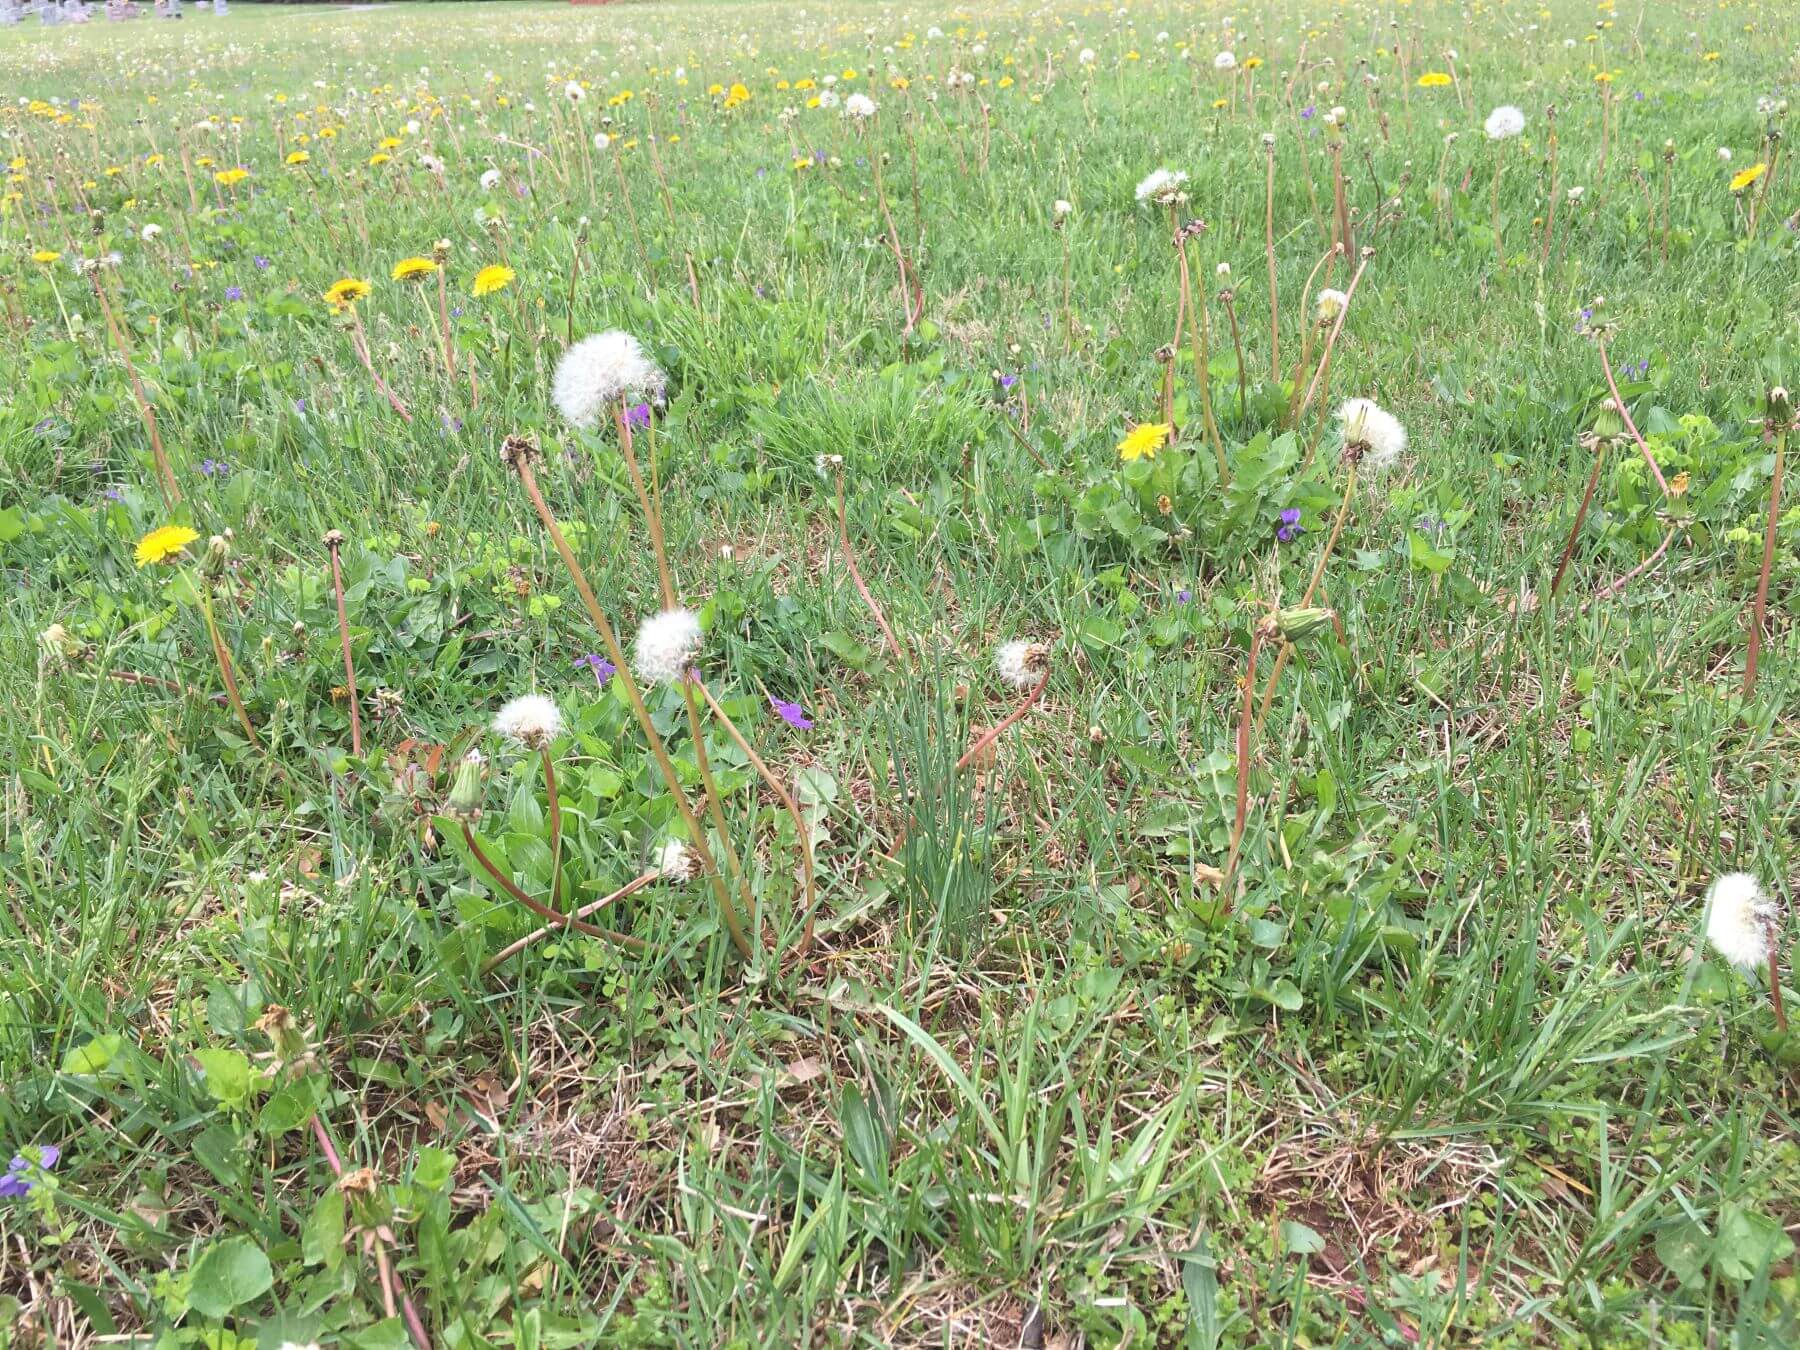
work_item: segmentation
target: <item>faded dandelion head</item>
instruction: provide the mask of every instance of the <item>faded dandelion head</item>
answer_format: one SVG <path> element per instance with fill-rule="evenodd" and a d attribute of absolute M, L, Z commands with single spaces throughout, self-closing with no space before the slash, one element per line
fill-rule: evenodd
<path fill-rule="evenodd" d="M 542 694 L 528 694 L 511 699 L 495 714 L 493 729 L 502 736 L 530 749 L 540 750 L 548 746 L 561 732 L 563 725 L 562 714 L 553 700 Z"/>
<path fill-rule="evenodd" d="M 1025 640 L 1014 640 L 1002 644 L 996 651 L 996 670 L 1003 683 L 1016 690 L 1025 691 L 1033 688 L 1048 668 L 1049 648 L 1043 644 Z"/>
<path fill-rule="evenodd" d="M 678 608 L 662 611 L 644 620 L 634 643 L 633 664 L 639 676 L 649 684 L 677 684 L 685 678 L 701 648 L 703 635 L 698 618 L 692 611 Z"/>
<path fill-rule="evenodd" d="M 1347 305 L 1348 297 L 1345 292 L 1331 288 L 1323 288 L 1315 294 L 1315 312 L 1317 321 L 1322 324 L 1334 321 Z"/>
<path fill-rule="evenodd" d="M 656 869 L 662 880 L 679 883 L 691 879 L 698 870 L 698 859 L 691 849 L 681 841 L 671 839 L 662 845 L 656 855 Z"/>
<path fill-rule="evenodd" d="M 1158 167 L 1138 183 L 1135 190 L 1136 201 L 1141 205 L 1167 205 L 1179 203 L 1187 198 L 1183 186 L 1188 180 L 1187 172 Z"/>
<path fill-rule="evenodd" d="M 1395 417 L 1367 398 L 1351 398 L 1338 409 L 1343 431 L 1346 456 L 1377 470 L 1390 468 L 1407 447 L 1407 432 Z"/>
<path fill-rule="evenodd" d="M 1706 938 L 1715 950 L 1730 964 L 1745 972 L 1753 972 L 1767 964 L 1772 950 L 1774 926 L 1779 916 L 1779 909 L 1775 901 L 1765 893 L 1756 878 L 1747 873 L 1733 873 L 1719 877 L 1707 893 Z"/>
<path fill-rule="evenodd" d="M 567 421 L 578 428 L 591 429 L 626 395 L 648 396 L 659 401 L 666 385 L 666 376 L 634 336 L 621 330 L 611 330 L 583 339 L 566 350 L 555 370 L 552 391 L 554 402 Z"/>

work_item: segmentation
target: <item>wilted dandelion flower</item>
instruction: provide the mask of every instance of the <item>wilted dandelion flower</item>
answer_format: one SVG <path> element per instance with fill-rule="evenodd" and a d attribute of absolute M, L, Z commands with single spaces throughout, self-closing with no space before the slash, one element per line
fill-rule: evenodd
<path fill-rule="evenodd" d="M 1130 462 L 1143 458 L 1153 458 L 1158 450 L 1165 444 L 1172 430 L 1171 425 L 1162 423 L 1148 423 L 1135 425 L 1116 446 L 1123 462 Z"/>
<path fill-rule="evenodd" d="M 1318 322 L 1325 323 L 1336 319 L 1346 306 L 1348 298 L 1345 292 L 1331 288 L 1323 288 L 1315 294 L 1315 311 Z"/>
<path fill-rule="evenodd" d="M 168 561 L 182 554 L 199 536 L 198 531 L 185 526 L 165 525 L 152 530 L 141 538 L 135 549 L 135 561 L 139 568 Z"/>
<path fill-rule="evenodd" d="M 612 330 L 580 340 L 566 351 L 554 371 L 552 398 L 565 418 L 574 426 L 591 430 L 623 397 L 633 394 L 660 397 L 666 383 L 664 374 L 635 337 L 621 330 Z"/>
<path fill-rule="evenodd" d="M 498 734 L 531 749 L 542 749 L 551 743 L 562 730 L 563 718 L 554 700 L 540 694 L 529 694 L 514 698 L 501 707 L 494 719 L 493 727 Z"/>
<path fill-rule="evenodd" d="M 1763 891 L 1756 878 L 1746 873 L 1733 873 L 1719 877 L 1709 890 L 1707 898 L 1706 937 L 1717 952 L 1730 964 L 1746 972 L 1752 972 L 1766 965 L 1770 957 L 1774 925 L 1779 913 L 1777 903 Z"/>
<path fill-rule="evenodd" d="M 1049 652 L 1045 645 L 1025 640 L 1014 640 L 1000 645 L 995 652 L 996 671 L 1003 683 L 1016 690 L 1025 691 L 1034 687 L 1046 670 Z"/>
<path fill-rule="evenodd" d="M 1406 449 L 1408 435 L 1397 419 L 1367 398 L 1351 398 L 1339 408 L 1346 452 L 1375 470 L 1389 468 Z"/>
<path fill-rule="evenodd" d="M 1485 120 L 1484 126 L 1486 134 L 1490 140 L 1499 141 L 1516 137 L 1522 132 L 1526 124 L 1525 114 L 1514 105 L 1500 105 L 1493 109 Z"/>
<path fill-rule="evenodd" d="M 1157 168 L 1140 181 L 1135 190 L 1136 199 L 1140 205 L 1152 204 L 1163 205 L 1173 203 L 1181 198 L 1183 185 L 1189 180 L 1186 171 L 1172 171 L 1166 168 Z"/>
<path fill-rule="evenodd" d="M 642 679 L 651 684 L 677 683 L 684 679 L 700 649 L 703 635 L 698 618 L 691 610 L 670 608 L 643 620 L 634 644 L 633 665 Z"/>
<path fill-rule="evenodd" d="M 484 297 L 504 289 L 515 279 L 516 275 L 512 268 L 499 264 L 493 264 L 482 268 L 475 276 L 472 286 L 472 294 L 477 297 Z"/>

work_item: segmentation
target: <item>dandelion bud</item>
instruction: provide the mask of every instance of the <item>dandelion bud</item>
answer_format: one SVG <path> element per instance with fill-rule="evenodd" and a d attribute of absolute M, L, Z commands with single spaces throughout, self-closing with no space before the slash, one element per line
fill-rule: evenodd
<path fill-rule="evenodd" d="M 472 824 L 480 818 L 483 793 L 483 773 L 484 757 L 477 751 L 472 751 L 458 764 L 447 806 L 446 814 L 464 823 Z"/>
<path fill-rule="evenodd" d="M 202 574 L 210 580 L 217 580 L 223 577 L 226 571 L 231 551 L 230 541 L 223 535 L 213 535 L 209 540 L 208 546 L 201 565 Z"/>
<path fill-rule="evenodd" d="M 1767 425 L 1770 430 L 1782 431 L 1791 427 L 1794 422 L 1794 412 L 1790 394 L 1787 388 L 1780 386 L 1774 386 L 1767 393 Z"/>
<path fill-rule="evenodd" d="M 1272 616 L 1274 630 L 1284 642 L 1296 644 L 1311 638 L 1332 624 L 1333 610 L 1317 607 L 1300 607 L 1280 610 Z"/>
<path fill-rule="evenodd" d="M 1609 441 L 1624 434 L 1624 423 L 1617 403 L 1609 398 L 1603 402 L 1595 417 L 1592 430 L 1593 434 L 1598 441 Z"/>

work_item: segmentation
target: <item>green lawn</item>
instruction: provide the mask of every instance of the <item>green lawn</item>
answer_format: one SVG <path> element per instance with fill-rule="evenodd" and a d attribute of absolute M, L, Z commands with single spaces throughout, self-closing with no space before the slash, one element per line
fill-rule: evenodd
<path fill-rule="evenodd" d="M 1769 389 L 1800 380 L 1800 182 L 1788 163 L 1795 32 L 1784 4 L 1010 4 L 969 10 L 834 3 L 398 4 L 363 10 L 236 5 L 228 18 L 0 29 L 0 583 L 0 1162 L 0 1346 L 793 1346 L 1785 1345 L 1800 1341 L 1795 1065 L 1771 988 L 1800 846 L 1800 508 L 1779 504 L 1754 688 L 1745 672 L 1784 411 Z M 609 352 L 555 377 L 570 340 L 621 328 L 664 375 Z M 1749 872 L 1775 907 L 1711 925 L 1709 886 Z M 1159 166 L 1187 174 L 1165 205 L 1136 195 Z M 557 917 L 620 891 L 582 934 Z M 1519 136 L 1483 131 L 1497 105 L 1523 112 Z"/>

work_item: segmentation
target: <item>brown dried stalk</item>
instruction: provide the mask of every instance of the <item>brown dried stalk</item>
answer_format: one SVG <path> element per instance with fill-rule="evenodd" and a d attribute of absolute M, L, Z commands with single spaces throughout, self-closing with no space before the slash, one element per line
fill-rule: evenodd
<path fill-rule="evenodd" d="M 350 717 L 353 755 L 360 758 L 362 754 L 362 739 L 360 719 L 360 707 L 352 652 L 340 558 L 340 551 L 344 538 L 341 531 L 334 529 L 327 532 L 323 539 L 329 553 L 342 653 L 346 676 L 346 686 Z"/>

